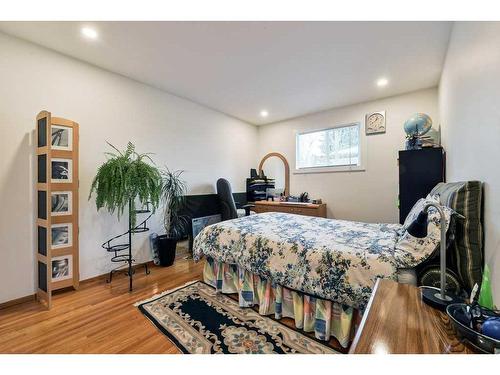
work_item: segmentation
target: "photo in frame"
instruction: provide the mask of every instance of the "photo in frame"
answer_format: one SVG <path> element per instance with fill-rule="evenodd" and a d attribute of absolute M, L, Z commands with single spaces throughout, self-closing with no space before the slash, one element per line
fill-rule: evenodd
<path fill-rule="evenodd" d="M 63 224 L 53 224 L 51 227 L 51 248 L 54 249 L 63 248 L 72 246 L 72 223 L 65 223 Z"/>
<path fill-rule="evenodd" d="M 55 125 L 51 125 L 51 148 L 55 150 L 61 150 L 72 151 L 72 128 L 65 126 Z"/>
<path fill-rule="evenodd" d="M 51 270 L 52 282 L 60 281 L 72 278 L 72 255 L 65 255 L 61 256 L 52 258 L 51 266 Z"/>
<path fill-rule="evenodd" d="M 72 159 L 63 159 L 53 158 L 51 161 L 51 183 L 72 183 Z"/>
<path fill-rule="evenodd" d="M 55 216 L 72 215 L 72 191 L 52 191 L 51 194 L 51 215 Z"/>

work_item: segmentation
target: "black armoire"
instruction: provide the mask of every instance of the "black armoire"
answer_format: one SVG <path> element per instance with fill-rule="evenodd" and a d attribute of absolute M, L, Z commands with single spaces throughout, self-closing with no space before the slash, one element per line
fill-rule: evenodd
<path fill-rule="evenodd" d="M 399 201 L 400 223 L 402 224 L 413 206 L 419 199 L 427 196 L 435 185 L 441 182 L 445 182 L 445 151 L 441 148 L 425 148 L 418 150 L 409 150 L 399 151 Z"/>

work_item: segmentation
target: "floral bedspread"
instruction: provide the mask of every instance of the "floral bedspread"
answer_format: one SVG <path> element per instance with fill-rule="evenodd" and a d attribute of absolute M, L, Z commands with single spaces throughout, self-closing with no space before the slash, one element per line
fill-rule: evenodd
<path fill-rule="evenodd" d="M 205 255 L 221 262 L 237 265 L 283 286 L 364 310 L 377 277 L 397 279 L 397 262 L 395 258 L 395 245 L 398 239 L 401 224 L 375 224 L 319 218 L 280 213 L 264 213 L 223 222 L 206 227 L 194 240 L 194 257 L 197 262 Z"/>

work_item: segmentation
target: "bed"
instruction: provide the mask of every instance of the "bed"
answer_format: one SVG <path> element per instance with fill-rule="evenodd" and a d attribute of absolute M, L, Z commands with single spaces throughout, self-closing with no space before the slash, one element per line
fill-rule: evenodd
<path fill-rule="evenodd" d="M 333 335 L 343 347 L 347 347 L 354 332 L 357 320 L 367 304 L 376 278 L 384 278 L 415 283 L 414 268 L 429 258 L 439 244 L 439 234 L 425 246 L 425 251 L 407 249 L 422 247 L 423 240 L 408 237 L 404 224 L 376 224 L 302 216 L 283 213 L 264 213 L 223 222 L 206 227 L 194 240 L 193 253 L 196 262 L 205 256 L 204 280 L 223 293 L 238 293 L 240 306 L 258 306 L 259 312 L 264 315 L 274 314 L 276 318 L 289 317 L 295 320 L 296 327 L 307 332 L 314 332 L 318 339 L 327 340 Z M 419 211 L 418 204 L 407 220 L 411 221 Z M 439 194 L 430 198 L 440 200 Z M 448 204 L 456 209 L 460 208 L 455 204 Z M 449 209 L 450 216 L 454 210 Z"/>
<path fill-rule="evenodd" d="M 237 265 L 253 273 L 298 291 L 358 308 L 364 308 L 371 293 L 371 287 L 377 277 L 397 279 L 398 264 L 395 260 L 394 251 L 401 227 L 399 224 L 372 224 L 271 212 L 241 218 L 216 224 L 205 229 L 196 239 L 194 245 L 194 256 L 196 261 L 203 255 L 223 263 Z"/>
<path fill-rule="evenodd" d="M 348 345 L 353 329 L 353 318 L 357 309 L 362 310 L 366 305 L 377 277 L 398 279 L 398 263 L 394 254 L 401 224 L 373 224 L 311 217 L 282 213 L 265 213 L 223 222 L 205 228 L 194 240 L 194 258 L 199 261 L 204 255 L 207 259 L 204 272 L 204 280 L 224 293 L 238 293 L 241 307 L 259 305 L 259 312 L 264 315 L 275 314 L 275 318 L 292 317 L 297 327 L 306 331 L 314 331 L 318 339 L 328 339 L 334 335 L 343 346 Z"/>

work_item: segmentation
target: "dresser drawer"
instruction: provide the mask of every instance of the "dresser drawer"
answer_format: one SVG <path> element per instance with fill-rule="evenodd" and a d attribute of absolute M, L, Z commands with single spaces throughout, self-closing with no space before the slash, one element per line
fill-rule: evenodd
<path fill-rule="evenodd" d="M 287 212 L 287 213 L 303 215 L 312 216 L 316 216 L 317 214 L 317 209 L 312 209 L 300 207 L 282 207 L 283 211 L 281 212 Z"/>
<path fill-rule="evenodd" d="M 307 216 L 322 217 L 326 217 L 326 210 L 324 206 L 313 208 L 297 206 L 287 205 L 278 205 L 256 204 L 253 209 L 256 213 L 275 212 L 294 214 Z"/>
<path fill-rule="evenodd" d="M 273 212 L 277 212 L 273 208 L 256 205 L 256 206 L 251 209 L 258 214 L 258 213 Z"/>

